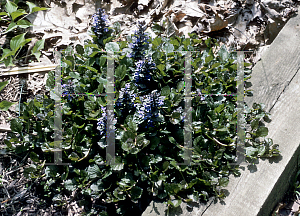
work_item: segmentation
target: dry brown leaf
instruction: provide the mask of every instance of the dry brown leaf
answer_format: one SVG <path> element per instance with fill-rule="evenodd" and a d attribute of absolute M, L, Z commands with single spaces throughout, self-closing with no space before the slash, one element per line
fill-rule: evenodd
<path fill-rule="evenodd" d="M 215 21 L 210 25 L 211 31 L 218 31 L 222 29 L 227 27 L 228 26 L 228 22 L 227 20 L 223 20 L 218 14 L 216 14 Z"/>
<path fill-rule="evenodd" d="M 173 19 L 173 22 L 178 22 L 184 17 L 185 17 L 186 14 L 181 12 L 182 11 L 175 13 L 175 15 Z"/>

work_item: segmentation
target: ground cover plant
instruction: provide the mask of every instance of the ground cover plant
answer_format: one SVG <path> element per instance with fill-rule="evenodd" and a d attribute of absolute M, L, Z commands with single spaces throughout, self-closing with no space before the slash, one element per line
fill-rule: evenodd
<path fill-rule="evenodd" d="M 10 102 L 5 100 L 6 101 L 0 101 L 0 110 L 6 111 L 15 103 Z M 0 82 L 0 91 L 2 91 L 2 90 L 6 85 L 7 87 L 8 81 L 4 81 L 6 82 Z"/>
<path fill-rule="evenodd" d="M 23 172 L 28 179 L 45 178 L 42 187 L 46 197 L 62 207 L 65 203 L 64 195 L 72 196 L 72 200 L 77 199 L 80 206 L 85 206 L 87 215 L 141 215 L 151 200 L 155 197 L 165 201 L 168 206 L 177 207 L 183 202 L 207 201 L 209 197 L 215 196 L 221 199 L 225 197 L 225 192 L 222 188 L 227 185 L 229 174 L 239 175 L 239 167 L 229 164 L 234 162 L 236 151 L 235 143 L 237 138 L 236 129 L 237 120 L 236 97 L 215 94 L 233 94 L 236 90 L 236 80 L 237 70 L 236 55 L 228 52 L 224 46 L 220 47 L 217 41 L 210 38 L 204 41 L 200 40 L 196 34 L 189 34 L 191 38 L 179 37 L 164 38 L 158 37 L 152 39 L 146 35 L 143 23 L 138 23 L 138 31 L 126 41 L 112 42 L 118 33 L 118 27 L 108 27 L 104 10 L 100 10 L 95 15 L 92 29 L 93 41 L 86 41 L 85 46 L 68 47 L 62 54 L 62 78 L 61 82 L 63 90 L 62 106 L 63 136 L 62 144 L 63 162 L 71 165 L 59 166 L 44 166 L 45 162 L 53 162 L 54 138 L 54 97 L 50 91 L 55 87 L 54 71 L 50 72 L 46 85 L 50 93 L 21 104 L 20 117 L 11 121 L 12 132 L 5 141 L 8 149 L 20 155 L 29 154 L 33 164 Z M 270 121 L 269 114 L 264 111 L 263 105 L 255 103 L 251 109 L 245 104 L 245 123 L 250 126 L 247 134 L 245 155 L 249 160 L 261 157 L 272 157 L 279 154 L 278 145 L 274 145 L 271 139 L 266 138 L 268 131 L 263 122 Z M 113 52 L 115 72 L 115 105 L 114 110 L 115 150 L 117 165 L 103 165 L 106 159 L 107 138 L 111 134 L 106 134 L 107 124 L 106 96 L 94 96 L 107 92 L 107 61 L 110 57 L 105 51 Z M 198 51 L 204 47 L 202 51 L 192 53 L 191 63 L 192 71 L 192 124 L 189 128 L 192 132 L 191 165 L 176 165 L 184 161 L 186 149 L 184 145 L 184 99 L 185 51 Z M 245 80 L 250 78 L 251 70 L 246 70 Z"/>
<path fill-rule="evenodd" d="M 25 18 L 29 15 L 35 12 L 43 10 L 47 10 L 50 8 L 37 7 L 34 3 L 26 1 L 26 6 L 28 7 L 27 11 L 18 7 L 17 2 L 19 1 L 14 2 L 7 0 L 4 8 L 0 12 L 0 22 L 7 24 L 9 24 L 5 32 L 1 32 L 1 37 L 8 33 L 10 37 L 12 37 L 9 44 L 5 44 L 1 49 L 0 63 L 4 63 L 6 67 L 10 66 L 14 66 L 21 58 L 26 58 L 27 60 L 29 56 L 35 56 L 38 61 L 41 54 L 40 50 L 44 48 L 44 44 L 45 40 L 44 39 L 36 41 L 33 48 L 30 53 L 26 56 L 21 57 L 22 49 L 24 53 L 24 46 L 29 43 L 33 39 L 29 38 L 25 39 L 25 37 L 28 32 L 23 32 L 33 25 Z"/>

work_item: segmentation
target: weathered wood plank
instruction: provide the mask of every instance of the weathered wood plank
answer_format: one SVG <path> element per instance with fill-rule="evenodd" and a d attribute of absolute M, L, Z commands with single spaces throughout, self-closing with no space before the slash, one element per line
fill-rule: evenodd
<path fill-rule="evenodd" d="M 300 20 L 299 14 L 297 17 L 291 18 L 278 35 L 271 45 L 265 52 L 260 61 L 258 62 L 253 69 L 252 76 L 250 80 L 252 84 L 253 93 L 253 97 L 248 97 L 244 99 L 251 108 L 254 102 L 259 103 L 264 103 L 266 106 L 266 110 L 269 112 L 276 102 L 277 102 L 278 98 L 285 88 L 290 82 L 300 67 L 300 32 L 298 27 L 297 29 L 297 23 L 299 26 Z"/>
<path fill-rule="evenodd" d="M 55 64 L 50 64 L 52 65 L 40 66 L 22 67 L 17 67 L 10 70 L 2 70 L 6 72 L 1 73 L 1 70 L 0 72 L 0 76 L 4 76 L 20 74 L 24 74 L 38 72 L 44 72 L 53 70 L 59 65 Z"/>

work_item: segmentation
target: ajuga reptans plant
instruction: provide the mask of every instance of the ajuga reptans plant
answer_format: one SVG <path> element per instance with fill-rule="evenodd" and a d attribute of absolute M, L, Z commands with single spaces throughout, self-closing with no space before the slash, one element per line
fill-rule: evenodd
<path fill-rule="evenodd" d="M 9 136 L 10 140 L 5 142 L 9 147 L 25 154 L 29 153 L 31 160 L 38 166 L 26 168 L 26 175 L 37 178 L 46 177 L 42 183 L 46 196 L 55 201 L 59 201 L 59 195 L 71 194 L 74 199 L 84 206 L 85 212 L 91 210 L 89 215 L 109 216 L 114 215 L 141 215 L 153 198 L 166 201 L 168 205 L 178 207 L 182 201 L 187 202 L 207 201 L 210 196 L 225 197 L 224 191 L 219 189 L 228 184 L 228 177 L 231 172 L 238 176 L 238 168 L 227 164 L 234 161 L 235 146 L 233 146 L 236 136 L 235 124 L 236 120 L 236 101 L 234 97 L 217 96 L 197 97 L 192 99 L 192 124 L 190 124 L 193 137 L 191 162 L 200 164 L 196 166 L 180 166 L 176 164 L 183 162 L 184 150 L 183 110 L 184 106 L 184 81 L 175 76 L 184 74 L 184 58 L 179 52 L 166 54 L 162 49 L 165 45 L 171 50 L 192 47 L 201 42 L 193 35 L 189 36 L 193 39 L 181 37 L 148 39 L 152 46 L 146 51 L 147 43 L 140 43 L 141 47 L 136 47 L 140 55 L 138 60 L 127 57 L 125 51 L 115 54 L 116 79 L 115 86 L 117 100 L 113 112 L 117 117 L 115 139 L 115 158 L 118 165 L 102 164 L 105 160 L 107 147 L 105 137 L 108 118 L 105 97 L 95 95 L 105 93 L 107 55 L 99 51 L 104 49 L 98 44 L 88 44 L 80 49 L 75 56 L 68 56 L 61 60 L 69 63 L 62 67 L 62 74 L 76 84 L 76 92 L 96 94 L 94 95 L 80 95 L 68 103 L 62 103 L 63 132 L 62 149 L 63 161 L 72 165 L 62 166 L 40 166 L 44 161 L 48 162 L 54 148 L 53 138 L 54 130 L 54 99 L 44 96 L 44 101 L 31 100 L 20 107 L 22 115 L 19 119 L 14 119 L 11 124 L 12 132 Z M 218 84 L 221 80 L 216 81 L 210 78 L 212 73 L 221 73 L 235 66 L 233 58 L 222 51 L 218 56 L 223 56 L 221 61 L 214 55 L 208 38 L 205 42 L 207 48 L 196 61 L 191 63 L 195 71 L 199 68 L 210 80 L 211 85 Z M 255 105 L 253 110 L 247 110 L 254 137 L 265 137 L 268 131 L 261 125 L 261 119 L 267 116 L 262 107 Z M 271 141 L 265 144 L 257 143 L 246 147 L 246 155 L 252 157 L 256 154 L 273 156 L 276 152 Z M 112 51 L 127 48 L 127 42 L 121 43 L 111 42 L 105 48 Z M 47 87 L 54 89 L 54 72 L 49 72 Z M 200 82 L 195 81 L 197 74 L 192 73 L 194 83 L 193 87 L 201 86 Z M 145 55 L 155 50 L 153 61 Z M 148 85 L 151 80 L 159 85 Z M 170 67 L 161 70 L 162 64 Z M 26 137 L 22 136 L 23 131 L 27 133 Z M 15 133 L 22 134 L 20 139 Z M 224 90 L 217 90 L 221 95 Z M 36 121 L 29 121 L 40 116 Z M 208 89 L 206 94 L 213 93 Z M 91 55 L 96 52 L 99 56 Z M 140 31 L 142 38 L 144 32 Z M 225 81 L 222 85 L 229 84 Z M 232 74 L 231 79 L 236 78 Z M 43 169 L 40 173 L 38 169 Z"/>
<path fill-rule="evenodd" d="M 102 46 L 104 45 L 104 40 L 110 37 L 113 31 L 108 25 L 108 16 L 109 15 L 105 14 L 105 10 L 100 8 L 97 13 L 96 13 L 92 16 L 93 20 L 93 23 L 92 30 L 97 38 L 94 39 L 96 43 Z"/>

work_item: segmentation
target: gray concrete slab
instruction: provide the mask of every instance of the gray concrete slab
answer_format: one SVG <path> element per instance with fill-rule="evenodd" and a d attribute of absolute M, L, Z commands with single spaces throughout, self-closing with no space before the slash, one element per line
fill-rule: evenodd
<path fill-rule="evenodd" d="M 165 205 L 159 202 L 152 202 L 143 214 L 143 216 L 165 215 L 204 216 L 220 215 L 225 216 L 235 216 L 239 215 L 248 216 L 266 216 L 270 215 L 276 204 L 283 198 L 284 194 L 288 187 L 289 180 L 294 173 L 298 165 L 297 158 L 300 154 L 300 89 L 300 14 L 289 20 L 269 48 L 263 55 L 261 60 L 254 66 L 251 80 L 254 96 L 246 98 L 245 100 L 249 106 L 254 102 L 259 103 L 265 103 L 267 111 L 271 113 L 272 122 L 266 125 L 269 129 L 269 133 L 268 137 L 272 138 L 275 143 L 279 144 L 279 148 L 281 152 L 281 156 L 274 159 L 260 159 L 258 164 L 246 166 L 239 177 L 230 176 L 230 182 L 226 188 L 229 194 L 222 203 L 218 202 L 215 203 L 211 201 L 206 205 L 200 204 L 191 211 L 187 208 L 186 204 L 182 202 L 181 207 L 167 213 Z"/>

